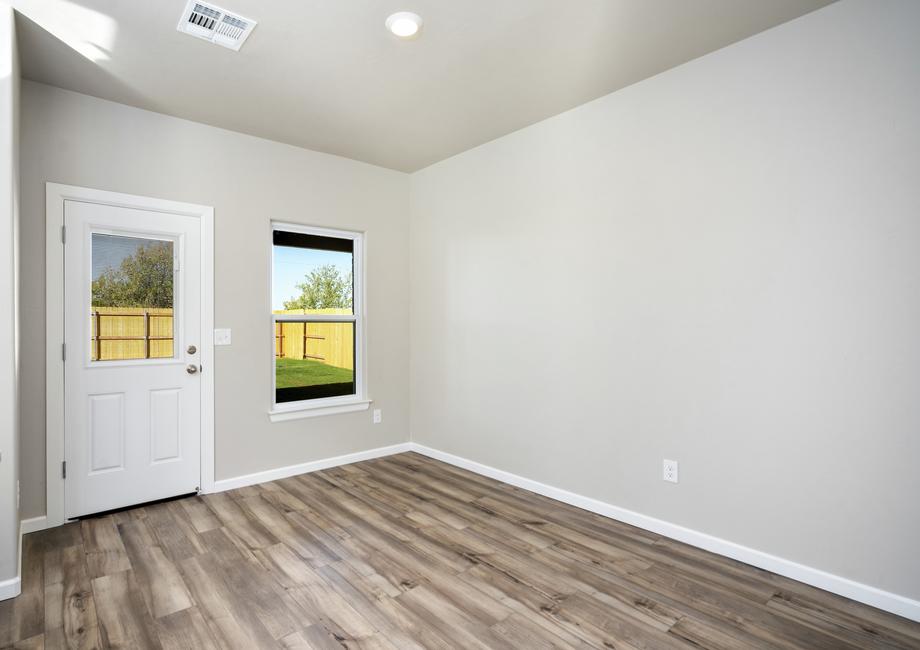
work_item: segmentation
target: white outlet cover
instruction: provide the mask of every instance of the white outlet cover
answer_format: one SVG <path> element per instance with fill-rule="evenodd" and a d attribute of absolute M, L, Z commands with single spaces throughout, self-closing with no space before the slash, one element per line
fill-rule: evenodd
<path fill-rule="evenodd" d="M 382 413 L 381 409 L 374 409 L 373 412 L 373 421 L 375 424 L 383 422 L 382 421 Z"/>
<path fill-rule="evenodd" d="M 214 345 L 231 345 L 232 338 L 230 329 L 214 329 Z"/>
<path fill-rule="evenodd" d="M 663 459 L 663 480 L 668 482 L 679 483 L 678 466 L 678 462 L 673 460 Z"/>

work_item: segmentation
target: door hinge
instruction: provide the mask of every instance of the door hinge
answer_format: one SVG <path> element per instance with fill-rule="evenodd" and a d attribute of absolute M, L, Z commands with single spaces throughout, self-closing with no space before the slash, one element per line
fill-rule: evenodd
<path fill-rule="evenodd" d="M 62 244 L 66 244 L 66 225 L 62 225 L 61 230 L 61 238 Z"/>
<path fill-rule="evenodd" d="M 66 479 L 67 474 L 66 461 L 62 461 L 62 479 Z"/>
<path fill-rule="evenodd" d="M 66 343 L 62 343 L 62 361 L 65 361 L 66 363 Z"/>

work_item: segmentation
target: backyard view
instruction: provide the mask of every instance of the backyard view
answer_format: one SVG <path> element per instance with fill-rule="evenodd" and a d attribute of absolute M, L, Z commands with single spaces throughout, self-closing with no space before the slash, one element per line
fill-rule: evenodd
<path fill-rule="evenodd" d="M 173 322 L 173 280 L 174 258 L 172 241 L 96 233 L 92 234 L 92 303 L 89 316 L 91 320 L 91 359 L 97 361 L 174 357 Z"/>
<path fill-rule="evenodd" d="M 319 361 L 284 358 L 286 359 L 276 359 L 276 385 L 279 389 L 328 383 L 348 383 L 352 381 L 352 370 L 331 366 Z"/>
<path fill-rule="evenodd" d="M 275 322 L 275 367 L 276 403 L 353 394 L 355 389 L 355 324 L 346 320 L 353 312 L 352 251 L 274 245 L 272 313 L 289 318 Z M 172 241 L 94 233 L 92 237 L 92 304 L 90 310 L 91 359 L 96 361 L 174 357 L 173 306 L 174 249 Z M 343 315 L 345 322 L 315 321 L 310 316 L 331 317 Z M 324 238 L 316 237 L 318 247 Z"/>
<path fill-rule="evenodd" d="M 309 320 L 310 316 L 347 316 L 353 314 L 352 252 L 280 245 L 276 243 L 274 250 L 272 312 L 277 315 L 308 317 L 303 319 L 275 321 L 275 369 L 276 399 L 278 403 L 353 394 L 355 390 L 354 379 L 354 355 L 355 335 L 353 322 L 318 322 Z M 322 245 L 322 238 L 313 238 L 314 245 Z"/>

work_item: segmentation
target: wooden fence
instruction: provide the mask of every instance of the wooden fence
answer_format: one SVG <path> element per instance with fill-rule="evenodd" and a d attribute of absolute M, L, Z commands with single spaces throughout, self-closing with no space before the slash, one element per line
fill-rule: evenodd
<path fill-rule="evenodd" d="M 354 327 L 352 323 L 315 323 L 277 322 L 275 328 L 275 357 L 280 358 L 310 359 L 334 366 L 351 370 L 354 366 Z M 323 309 L 319 310 L 276 310 L 274 314 L 349 314 L 349 310 L 335 309 Z"/>
<path fill-rule="evenodd" d="M 173 354 L 173 309 L 159 308 L 93 307 L 90 315 L 92 360 L 115 360 L 157 358 L 170 358 Z M 275 355 L 279 358 L 310 359 L 349 370 L 354 368 L 354 344 L 353 323 L 303 323 L 287 322 L 275 324 Z M 278 310 L 276 314 L 347 314 L 349 310 L 333 309 L 317 310 Z"/>
<path fill-rule="evenodd" d="M 93 360 L 113 360 L 159 358 L 168 358 L 173 356 L 173 310 L 169 308 L 148 308 L 98 307 L 94 306 L 90 314 L 91 324 L 91 347 Z"/>

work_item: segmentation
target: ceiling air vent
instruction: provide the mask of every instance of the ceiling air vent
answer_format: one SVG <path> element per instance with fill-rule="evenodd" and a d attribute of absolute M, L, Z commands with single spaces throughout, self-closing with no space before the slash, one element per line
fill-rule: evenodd
<path fill-rule="evenodd" d="M 255 26 L 256 22 L 233 13 L 214 5 L 196 0 L 190 0 L 183 13 L 177 28 L 180 31 L 236 51 L 240 48 Z"/>

